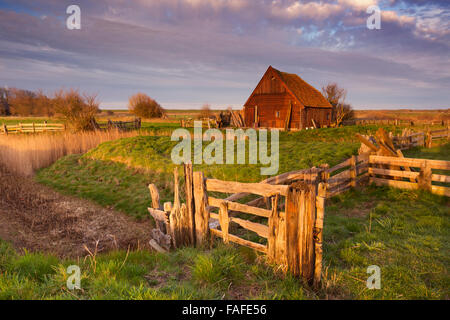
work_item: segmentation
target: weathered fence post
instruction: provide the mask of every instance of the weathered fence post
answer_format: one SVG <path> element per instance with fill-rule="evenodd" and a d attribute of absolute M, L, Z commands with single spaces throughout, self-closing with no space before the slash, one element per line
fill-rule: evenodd
<path fill-rule="evenodd" d="M 356 162 L 356 157 L 357 156 L 353 155 L 350 160 L 350 170 L 351 186 L 354 188 L 358 187 L 357 186 L 357 173 L 356 166 L 357 160 Z"/>
<path fill-rule="evenodd" d="M 155 186 L 157 185 L 151 184 L 148 186 L 152 201 L 152 208 L 156 209 L 160 209 L 160 205 L 159 194 L 157 187 Z"/>
<path fill-rule="evenodd" d="M 431 192 L 432 188 L 432 171 L 430 167 L 427 162 L 428 161 L 424 161 L 423 165 L 421 167 L 419 176 L 417 177 L 417 181 L 420 189 L 425 190 L 427 190 Z"/>
<path fill-rule="evenodd" d="M 194 204 L 195 202 L 194 197 L 193 174 L 193 168 L 192 164 L 184 164 L 185 182 L 185 186 L 186 208 L 186 225 L 187 231 L 189 244 L 195 245 L 195 209 Z"/>
<path fill-rule="evenodd" d="M 226 245 L 229 241 L 229 235 L 228 237 L 229 231 L 229 223 L 230 221 L 228 211 L 228 206 L 226 202 L 225 201 L 221 201 L 219 209 L 219 221 L 221 228 L 223 241 Z"/>
<path fill-rule="evenodd" d="M 274 263 L 277 261 L 277 234 L 279 221 L 278 200 L 278 194 L 271 198 L 272 205 L 272 209 L 268 221 L 269 232 L 268 237 L 268 249 L 267 253 L 269 262 Z"/>
<path fill-rule="evenodd" d="M 312 284 L 318 284 L 320 280 L 322 267 L 322 239 L 323 221 L 326 193 L 326 183 L 319 184 L 320 180 L 327 174 L 326 168 L 312 168 L 309 172 L 304 174 L 304 181 L 299 181 L 292 184 L 286 197 L 284 229 L 276 215 L 274 209 L 269 220 L 269 235 L 268 250 L 269 258 L 279 264 L 284 265 L 286 271 L 290 271 L 293 275 L 302 277 L 306 281 Z M 275 238 L 273 233 L 280 233 L 283 238 L 285 242 L 274 246 L 274 242 L 273 238 L 279 239 L 280 234 L 276 234 Z"/>
<path fill-rule="evenodd" d="M 8 135 L 8 131 L 7 127 L 5 123 L 3 123 L 3 129 L 5 134 Z"/>
<path fill-rule="evenodd" d="M 326 187 L 325 183 L 320 183 L 318 187 L 318 194 L 316 200 L 316 216 L 314 230 L 315 259 L 314 278 L 314 285 L 317 287 L 320 282 L 321 278 L 322 270 L 322 255 L 323 251 L 322 247 L 323 235 L 323 223 L 325 212 L 326 191 Z"/>
<path fill-rule="evenodd" d="M 202 246 L 204 243 L 205 245 L 209 238 L 209 212 L 207 202 L 206 190 L 205 181 L 204 177 L 203 172 L 194 172 L 193 175 L 194 192 L 195 208 L 195 218 L 196 240 L 196 245 Z"/>
<path fill-rule="evenodd" d="M 431 130 L 428 130 L 426 136 L 426 146 L 427 148 L 431 148 L 432 146 L 432 135 L 430 131 Z"/>

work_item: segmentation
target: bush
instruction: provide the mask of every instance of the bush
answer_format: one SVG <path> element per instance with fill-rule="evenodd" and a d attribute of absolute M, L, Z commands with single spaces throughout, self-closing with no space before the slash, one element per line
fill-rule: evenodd
<path fill-rule="evenodd" d="M 162 107 L 154 100 L 145 94 L 141 93 L 137 93 L 129 98 L 129 110 L 134 114 L 139 117 L 144 118 L 160 118 L 164 116 L 164 111 Z"/>
<path fill-rule="evenodd" d="M 95 116 L 99 110 L 99 104 L 96 100 L 96 95 L 82 95 L 76 90 L 71 89 L 67 91 L 61 90 L 56 93 L 53 100 L 54 110 L 58 113 L 63 116 L 68 126 L 77 131 L 94 130 Z"/>
<path fill-rule="evenodd" d="M 210 118 L 212 114 L 211 109 L 209 104 L 205 104 L 204 106 L 203 104 L 201 111 L 199 115 L 199 119 L 201 119 Z"/>

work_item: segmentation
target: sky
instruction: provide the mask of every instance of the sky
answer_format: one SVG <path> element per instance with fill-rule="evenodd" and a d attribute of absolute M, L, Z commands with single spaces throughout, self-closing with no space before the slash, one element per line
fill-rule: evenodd
<path fill-rule="evenodd" d="M 347 101 L 356 109 L 446 109 L 450 107 L 450 0 L 325 0 L 317 1 L 277 0 L 85 0 L 0 0 L 0 86 L 15 87 L 33 90 L 41 89 L 50 94 L 60 88 L 75 88 L 90 94 L 97 94 L 102 108 L 123 109 L 127 107 L 128 97 L 137 92 L 146 93 L 168 109 L 186 109 L 199 108 L 207 102 L 214 108 L 241 108 L 270 64 L 281 71 L 297 74 L 317 89 L 333 81 L 347 89 Z M 78 5 L 81 10 L 81 30 L 69 30 L 65 23 L 70 15 L 65 12 L 69 5 Z M 367 20 L 371 15 L 365 10 L 375 4 L 381 9 L 381 29 L 367 29 Z"/>

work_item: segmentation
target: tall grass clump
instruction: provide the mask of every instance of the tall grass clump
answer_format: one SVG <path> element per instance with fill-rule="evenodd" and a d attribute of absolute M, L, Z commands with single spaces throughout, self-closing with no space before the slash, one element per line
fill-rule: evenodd
<path fill-rule="evenodd" d="M 0 163 L 6 167 L 9 171 L 25 176 L 32 175 L 36 170 L 47 167 L 63 156 L 71 154 L 79 154 L 84 153 L 104 142 L 127 137 L 137 136 L 139 132 L 121 132 L 114 129 L 109 131 L 92 131 L 70 132 L 52 134 L 22 135 L 12 136 L 14 135 L 0 136 Z"/>

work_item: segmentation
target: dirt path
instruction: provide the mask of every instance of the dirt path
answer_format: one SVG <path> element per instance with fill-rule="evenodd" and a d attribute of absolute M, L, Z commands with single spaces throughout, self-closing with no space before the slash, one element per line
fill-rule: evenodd
<path fill-rule="evenodd" d="M 44 251 L 63 257 L 75 257 L 88 255 L 85 246 L 94 251 L 97 246 L 97 252 L 103 252 L 114 249 L 141 248 L 147 247 L 151 228 L 149 220 L 140 222 L 119 212 L 101 207 L 90 202 L 62 195 L 49 188 L 37 183 L 31 179 L 13 175 L 0 166 L 0 239 L 11 242 L 17 249 L 26 248 L 31 251 Z"/>

